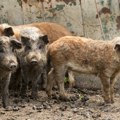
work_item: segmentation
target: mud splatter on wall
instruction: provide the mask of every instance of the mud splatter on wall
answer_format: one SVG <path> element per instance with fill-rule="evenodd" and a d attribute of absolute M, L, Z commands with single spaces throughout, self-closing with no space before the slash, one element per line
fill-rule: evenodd
<path fill-rule="evenodd" d="M 28 0 L 23 0 L 26 4 Z M 20 1 L 21 1 L 21 0 L 20 0 Z"/>
<path fill-rule="evenodd" d="M 100 25 L 99 16 L 102 24 L 102 28 L 106 39 L 110 39 L 116 36 L 120 36 L 120 0 L 96 0 L 96 2 L 98 9 L 98 14 L 96 9 L 94 0 L 5 0 L 0 0 L 0 22 L 2 23 L 7 22 L 10 24 L 15 24 L 13 25 L 35 22 L 40 22 L 45 21 L 56 22 L 65 26 L 72 32 L 77 35 L 89 37 L 96 39 L 102 39 L 103 37 L 103 33 L 101 32 Z"/>
<path fill-rule="evenodd" d="M 99 11 L 100 12 L 96 15 L 96 18 L 98 18 L 98 14 L 100 15 L 103 14 L 111 14 L 112 13 L 110 9 L 106 7 L 104 7 Z"/>
<path fill-rule="evenodd" d="M 66 4 L 71 4 L 76 5 L 76 0 L 55 0 L 58 2 L 64 1 Z"/>
<path fill-rule="evenodd" d="M 21 6 L 22 8 L 22 1 L 21 0 L 17 0 L 17 1 L 20 7 Z"/>

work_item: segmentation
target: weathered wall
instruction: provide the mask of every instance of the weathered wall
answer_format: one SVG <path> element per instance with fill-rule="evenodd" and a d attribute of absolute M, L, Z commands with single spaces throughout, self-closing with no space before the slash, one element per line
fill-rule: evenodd
<path fill-rule="evenodd" d="M 2 23 L 7 22 L 10 24 L 15 24 L 13 25 L 29 23 L 37 21 L 48 21 L 55 22 L 59 23 L 68 27 L 68 29 L 78 35 L 89 37 L 96 39 L 104 39 L 102 38 L 110 39 L 120 34 L 120 0 L 0 0 L 0 22 Z M 102 30 L 101 28 L 102 25 Z"/>

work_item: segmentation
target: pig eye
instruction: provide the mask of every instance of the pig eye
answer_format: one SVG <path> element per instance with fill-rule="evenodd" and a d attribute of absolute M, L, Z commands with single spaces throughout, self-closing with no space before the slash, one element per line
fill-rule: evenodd
<path fill-rule="evenodd" d="M 3 53 L 4 51 L 4 49 L 2 48 L 0 48 L 0 53 Z"/>
<path fill-rule="evenodd" d="M 42 49 L 43 47 L 43 45 L 41 45 L 40 44 L 39 49 Z"/>
<path fill-rule="evenodd" d="M 25 50 L 27 51 L 32 49 L 31 48 L 30 46 L 26 46 Z"/>

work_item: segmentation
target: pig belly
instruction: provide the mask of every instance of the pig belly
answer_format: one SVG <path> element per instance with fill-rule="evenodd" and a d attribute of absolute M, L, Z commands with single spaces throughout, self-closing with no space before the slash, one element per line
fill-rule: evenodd
<path fill-rule="evenodd" d="M 96 74 L 97 73 L 97 69 L 96 71 L 95 68 L 89 65 L 83 65 L 85 64 L 81 65 L 73 63 L 68 63 L 67 67 L 68 65 L 68 69 L 69 69 L 76 72 L 88 74 Z"/>

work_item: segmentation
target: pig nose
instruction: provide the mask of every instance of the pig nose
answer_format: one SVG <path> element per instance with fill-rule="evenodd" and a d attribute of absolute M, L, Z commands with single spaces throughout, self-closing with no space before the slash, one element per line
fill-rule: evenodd
<path fill-rule="evenodd" d="M 36 59 L 32 59 L 31 62 L 32 65 L 34 65 L 38 64 L 38 61 Z"/>
<path fill-rule="evenodd" d="M 10 67 L 11 70 L 15 70 L 17 67 L 18 66 L 14 63 L 12 63 L 11 62 Z"/>

